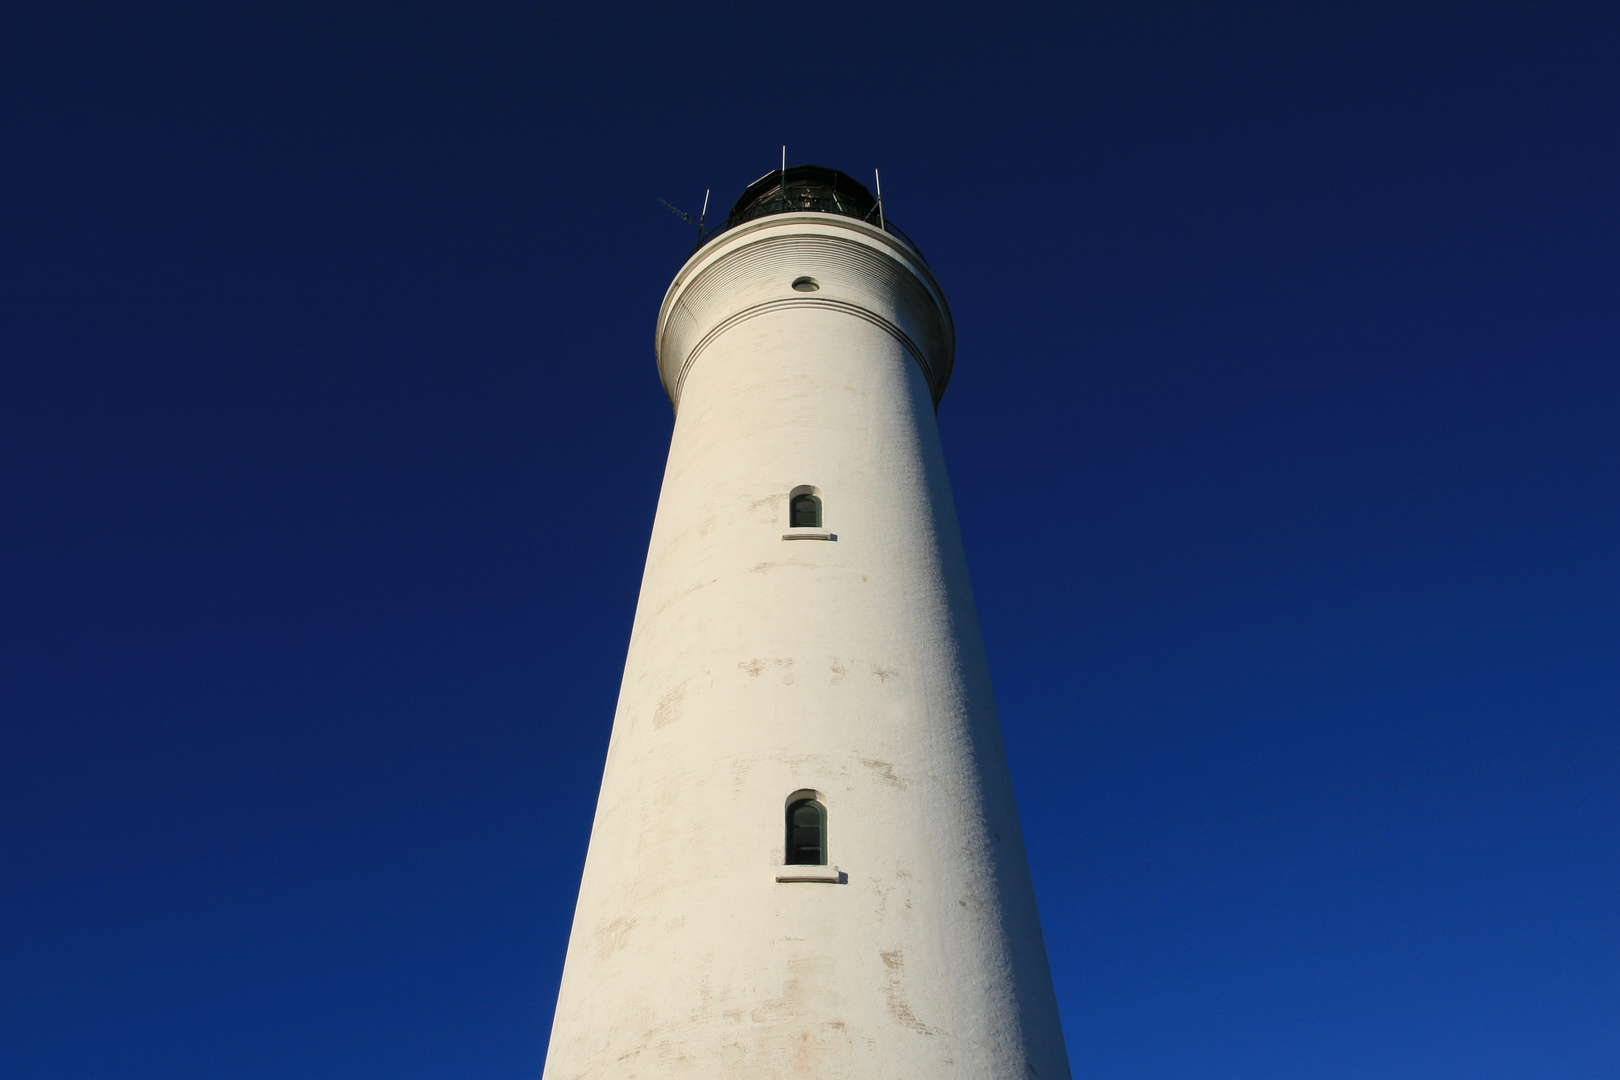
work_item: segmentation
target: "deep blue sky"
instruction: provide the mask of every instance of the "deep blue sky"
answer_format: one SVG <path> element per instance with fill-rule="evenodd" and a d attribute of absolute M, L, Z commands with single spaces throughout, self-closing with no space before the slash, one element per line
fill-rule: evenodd
<path fill-rule="evenodd" d="M 562 7 L 510 3 L 7 5 L 0 29 L 0 1072 L 17 1080 L 534 1079 L 544 1046 L 671 422 L 650 349 L 657 305 L 692 238 L 654 199 L 726 205 L 779 155 L 882 176 L 890 215 L 922 245 L 954 305 L 960 351 L 942 422 L 1075 1070 L 1089 1080 L 1612 1080 L 1620 1071 L 1620 725 L 1620 20 L 1612 3 L 1088 5 Z"/>

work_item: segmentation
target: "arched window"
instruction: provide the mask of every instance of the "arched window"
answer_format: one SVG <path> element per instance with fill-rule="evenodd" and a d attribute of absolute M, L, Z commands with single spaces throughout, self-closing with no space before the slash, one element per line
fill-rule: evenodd
<path fill-rule="evenodd" d="M 790 528 L 820 528 L 822 524 L 822 509 L 821 500 L 814 494 L 806 492 L 793 495 L 790 500 Z"/>
<path fill-rule="evenodd" d="M 800 798 L 789 802 L 786 809 L 786 864 L 791 865 L 827 865 L 826 826 L 826 811 L 824 806 L 814 799 Z"/>

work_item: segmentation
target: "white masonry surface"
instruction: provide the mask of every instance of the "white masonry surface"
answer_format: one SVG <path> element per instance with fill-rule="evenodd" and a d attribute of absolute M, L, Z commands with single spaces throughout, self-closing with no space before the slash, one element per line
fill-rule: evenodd
<path fill-rule="evenodd" d="M 677 412 L 549 1046 L 545 1080 L 944 1080 L 1066 1080 L 1070 1074 L 935 415 L 955 349 L 949 309 L 924 260 L 904 241 L 854 219 L 819 212 L 757 217 L 707 244 L 680 270 L 665 299 L 656 329 L 660 372 Z M 785 867 L 784 806 L 807 792 L 827 807 L 827 867 Z M 822 529 L 789 528 L 789 493 L 810 488 L 823 500 Z M 792 282 L 808 276 L 818 288 L 797 292 Z"/>

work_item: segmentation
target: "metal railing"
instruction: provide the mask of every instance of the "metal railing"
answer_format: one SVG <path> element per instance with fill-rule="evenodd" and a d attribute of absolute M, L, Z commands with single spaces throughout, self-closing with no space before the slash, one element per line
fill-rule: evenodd
<path fill-rule="evenodd" d="M 788 190 L 775 196 L 755 202 L 741 213 L 734 213 L 715 228 L 701 229 L 694 253 L 715 238 L 733 227 L 761 217 L 784 213 L 819 212 L 854 218 L 896 236 L 922 256 L 921 248 L 897 226 L 882 215 L 878 204 L 863 213 L 847 199 L 828 189 L 788 189 Z"/>

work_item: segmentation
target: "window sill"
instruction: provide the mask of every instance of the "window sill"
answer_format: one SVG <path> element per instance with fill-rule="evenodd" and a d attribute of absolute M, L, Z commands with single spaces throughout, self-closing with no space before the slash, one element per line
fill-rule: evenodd
<path fill-rule="evenodd" d="M 847 883 L 849 877 L 835 866 L 811 866 L 802 865 L 777 867 L 775 879 L 778 883 L 810 882 L 840 884 Z"/>
<path fill-rule="evenodd" d="M 782 535 L 782 540 L 810 540 L 837 541 L 837 535 L 826 531 L 810 529 L 797 529 Z"/>

